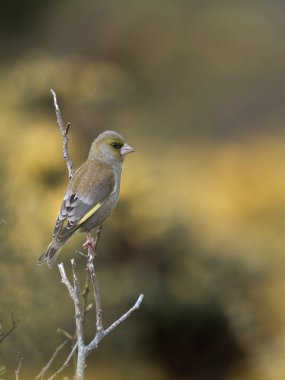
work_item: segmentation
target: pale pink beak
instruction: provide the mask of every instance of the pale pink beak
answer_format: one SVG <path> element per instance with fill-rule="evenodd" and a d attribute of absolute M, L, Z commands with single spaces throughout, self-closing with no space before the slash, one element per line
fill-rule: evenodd
<path fill-rule="evenodd" d="M 132 147 L 125 143 L 122 147 L 120 151 L 121 155 L 123 156 L 129 153 L 135 152 L 134 151 L 134 149 Z"/>

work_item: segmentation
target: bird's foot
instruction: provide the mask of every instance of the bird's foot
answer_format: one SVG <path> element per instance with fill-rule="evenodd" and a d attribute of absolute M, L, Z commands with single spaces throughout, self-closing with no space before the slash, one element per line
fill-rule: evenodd
<path fill-rule="evenodd" d="M 95 258 L 97 254 L 96 251 L 99 240 L 101 233 L 102 227 L 101 225 L 97 227 L 96 235 L 95 239 L 90 232 L 86 232 L 86 241 L 83 245 L 84 250 L 85 249 L 88 249 L 88 258 L 90 254 L 93 260 Z"/>
<path fill-rule="evenodd" d="M 91 234 L 92 233 L 86 233 L 86 241 L 83 245 L 84 250 L 85 249 L 92 248 L 94 251 L 96 247 L 96 241 Z"/>
<path fill-rule="evenodd" d="M 93 260 L 95 258 L 96 254 L 96 247 L 97 243 L 93 236 L 92 236 L 90 232 L 86 232 L 86 242 L 82 245 L 83 249 L 88 249 L 88 258 L 89 256 L 89 252 L 91 255 Z M 91 248 L 91 252 L 90 253 L 89 248 Z"/>

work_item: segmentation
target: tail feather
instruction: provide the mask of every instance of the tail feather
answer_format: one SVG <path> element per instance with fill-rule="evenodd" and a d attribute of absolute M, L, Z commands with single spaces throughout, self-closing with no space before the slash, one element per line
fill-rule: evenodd
<path fill-rule="evenodd" d="M 60 252 L 62 248 L 62 245 L 60 245 L 57 243 L 53 241 L 49 244 L 49 245 L 46 250 L 39 258 L 37 262 L 37 264 L 41 265 L 42 264 L 46 262 L 47 262 L 49 268 L 52 268 L 54 262 L 56 258 Z"/>

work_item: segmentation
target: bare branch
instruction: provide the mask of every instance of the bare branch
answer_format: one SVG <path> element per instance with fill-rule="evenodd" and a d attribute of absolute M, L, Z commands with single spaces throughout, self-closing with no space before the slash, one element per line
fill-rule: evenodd
<path fill-rule="evenodd" d="M 91 279 L 93 290 L 95 302 L 96 314 L 96 329 L 98 334 L 99 334 L 104 331 L 103 324 L 103 314 L 101 304 L 101 300 L 97 278 L 94 266 L 94 259 L 96 255 L 97 252 L 96 252 L 100 237 L 101 236 L 102 226 L 100 225 L 97 229 L 94 244 L 93 246 L 89 246 L 88 248 L 87 265 L 87 269 L 89 273 L 89 275 Z"/>
<path fill-rule="evenodd" d="M 97 278 L 94 266 L 93 258 L 94 256 L 94 252 L 92 252 L 92 248 L 89 248 L 88 251 L 87 265 L 92 284 L 94 295 L 96 311 L 96 325 L 97 333 L 100 333 L 99 334 L 104 331 L 102 318 L 103 318 L 102 314 L 101 300 Z"/>
<path fill-rule="evenodd" d="M 141 293 L 136 302 L 130 310 L 128 311 L 116 321 L 105 330 L 104 331 L 104 337 L 110 333 L 123 322 L 128 318 L 129 318 L 132 313 L 137 310 L 138 310 L 143 300 L 144 296 L 143 293 L 142 295 Z"/>
<path fill-rule="evenodd" d="M 52 355 L 50 359 L 47 364 L 46 364 L 35 378 L 36 380 L 40 379 L 41 380 L 44 378 L 44 375 L 48 369 L 49 369 L 56 357 L 60 350 L 66 345 L 68 341 L 66 340 L 65 340 L 58 346 Z"/>
<path fill-rule="evenodd" d="M 66 338 L 71 341 L 74 341 L 74 336 L 73 336 L 69 333 L 61 328 L 58 328 L 56 332 L 59 334 L 61 334 Z"/>
<path fill-rule="evenodd" d="M 21 318 L 15 318 L 15 316 L 14 311 L 11 311 L 11 326 L 9 330 L 5 333 L 3 332 L 0 336 L 0 343 L 12 333 L 18 326 L 18 324 L 21 320 Z"/>
<path fill-rule="evenodd" d="M 66 275 L 65 270 L 62 262 L 58 266 L 60 273 L 62 281 L 61 279 L 61 281 L 67 288 L 72 299 L 73 301 L 75 298 L 75 291 L 71 284 L 70 283 Z"/>
<path fill-rule="evenodd" d="M 80 351 L 81 346 L 84 346 L 83 327 L 83 318 L 81 310 L 80 299 L 80 291 L 79 280 L 78 280 L 76 264 L 74 259 L 72 259 L 71 262 L 73 274 L 74 288 L 74 304 L 75 310 L 76 328 L 77 340 L 79 349 Z"/>
<path fill-rule="evenodd" d="M 77 366 L 75 380 L 84 380 L 84 372 L 86 360 L 86 349 L 84 344 L 83 327 L 83 316 L 81 311 L 80 298 L 80 290 L 75 261 L 72 258 L 71 262 L 73 273 L 74 288 L 75 292 L 74 304 L 75 312 L 76 330 L 78 349 Z"/>
<path fill-rule="evenodd" d="M 51 92 L 53 96 L 55 110 L 57 118 L 57 122 L 59 126 L 63 140 L 63 155 L 66 162 L 67 167 L 70 180 L 73 177 L 74 171 L 72 162 L 69 155 L 68 146 L 68 132 L 70 127 L 70 123 L 69 122 L 65 128 L 64 125 L 60 109 L 57 102 L 57 97 L 55 91 L 51 88 Z"/>
<path fill-rule="evenodd" d="M 48 378 L 48 380 L 52 380 L 61 372 L 67 367 L 68 367 L 69 363 L 73 356 L 73 355 L 75 352 L 77 348 L 77 342 L 73 347 L 70 353 L 64 363 L 53 375 Z"/>
<path fill-rule="evenodd" d="M 102 313 L 99 289 L 93 261 L 94 251 L 92 251 L 88 256 L 88 264 L 87 262 L 88 269 L 92 283 L 94 293 L 96 308 L 96 316 L 97 314 L 96 323 L 97 331 L 93 340 L 86 346 L 84 345 L 83 330 L 83 315 L 80 303 L 80 291 L 78 278 L 74 259 L 71 260 L 73 274 L 74 288 L 70 283 L 66 275 L 64 267 L 62 263 L 58 265 L 62 281 L 66 286 L 73 301 L 75 310 L 76 332 L 78 348 L 78 353 L 76 375 L 75 380 L 84 380 L 84 371 L 86 364 L 86 358 L 91 351 L 97 348 L 102 339 L 110 333 L 129 317 L 134 311 L 138 310 L 144 298 L 143 293 L 139 296 L 134 306 L 105 330 L 104 330 L 102 322 Z"/>
<path fill-rule="evenodd" d="M 90 291 L 89 284 L 90 281 L 89 276 L 88 268 L 86 268 L 86 276 L 84 289 L 81 294 L 81 295 L 83 299 L 83 312 L 82 310 L 83 323 L 87 322 L 86 321 L 86 315 L 88 312 L 93 306 L 93 304 L 92 303 L 88 303 L 88 296 Z"/>
<path fill-rule="evenodd" d="M 73 301 L 74 305 L 75 312 L 76 330 L 77 341 L 78 351 L 77 365 L 76 374 L 76 380 L 80 380 L 84 378 L 84 372 L 86 360 L 86 356 L 87 352 L 84 344 L 83 331 L 83 321 L 80 302 L 80 294 L 79 281 L 77 275 L 76 265 L 74 259 L 72 259 L 71 262 L 73 274 L 74 288 L 70 283 L 66 275 L 64 267 L 62 263 L 58 265 L 62 281 L 66 286 Z"/>
<path fill-rule="evenodd" d="M 71 353 L 71 357 L 73 355 L 77 346 L 77 341 L 76 343 L 77 335 L 77 330 L 73 335 L 73 336 L 66 331 L 61 328 L 57 328 L 57 333 L 62 334 L 66 339 L 58 346 L 48 362 L 36 377 L 35 380 L 43 380 L 44 376 L 47 371 L 51 366 L 55 359 L 58 353 L 68 342 L 68 341 L 72 342 L 73 349 Z M 92 307 L 92 303 L 88 304 L 89 284 L 89 274 L 87 269 L 86 271 L 87 273 L 85 285 L 83 292 L 81 294 L 83 301 L 82 315 L 83 319 L 82 323 L 84 323 L 86 315 Z M 68 364 L 67 360 L 63 365 L 53 376 L 55 376 L 61 372 Z M 64 282 L 68 281 L 67 276 L 63 274 Z M 76 341 L 75 346 L 73 345 Z M 70 285 L 72 288 L 71 284 Z"/>
<path fill-rule="evenodd" d="M 15 371 L 15 376 L 16 380 L 19 380 L 19 374 L 21 366 L 23 359 L 22 355 L 19 359 L 19 362 L 18 367 Z"/>
<path fill-rule="evenodd" d="M 142 293 L 138 298 L 136 302 L 131 309 L 130 309 L 122 316 L 111 325 L 105 330 L 104 331 L 100 333 L 98 332 L 95 337 L 89 344 L 87 347 L 88 352 L 89 352 L 97 348 L 101 340 L 110 333 L 116 328 L 123 322 L 130 317 L 130 316 L 134 311 L 138 310 L 143 300 L 144 296 Z"/>

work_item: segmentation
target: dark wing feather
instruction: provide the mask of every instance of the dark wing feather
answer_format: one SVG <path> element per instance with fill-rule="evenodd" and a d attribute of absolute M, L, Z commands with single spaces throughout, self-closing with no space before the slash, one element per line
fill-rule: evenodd
<path fill-rule="evenodd" d="M 80 225 L 98 210 L 114 189 L 115 182 L 113 170 L 107 165 L 98 161 L 86 161 L 75 173 L 68 187 L 58 215 L 53 234 L 53 238 L 60 242 L 69 238 L 80 226 Z"/>

